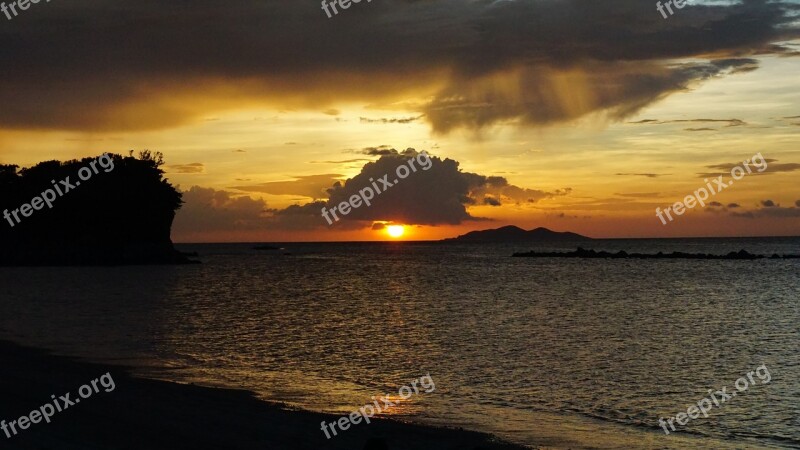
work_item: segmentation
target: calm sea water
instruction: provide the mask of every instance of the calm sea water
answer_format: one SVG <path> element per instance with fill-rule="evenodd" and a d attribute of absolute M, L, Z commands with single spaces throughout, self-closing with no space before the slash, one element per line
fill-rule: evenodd
<path fill-rule="evenodd" d="M 0 268 L 0 335 L 13 340 L 95 360 L 130 363 L 146 376 L 252 389 L 262 397 L 311 410 L 346 413 L 371 402 L 370 396 L 396 392 L 398 387 L 430 373 L 437 390 L 416 395 L 388 413 L 406 420 L 479 429 L 522 444 L 544 443 L 555 447 L 632 448 L 800 448 L 800 260 L 723 261 L 531 259 L 510 257 L 512 252 L 546 248 L 527 245 L 446 245 L 415 243 L 371 243 L 367 244 L 284 244 L 285 251 L 255 251 L 247 244 L 179 246 L 199 253 L 203 265 L 172 267 L 72 268 Z M 651 252 L 675 250 L 716 253 L 745 249 L 754 253 L 800 253 L 800 239 L 646 240 L 596 241 L 586 248 Z M 735 380 L 765 363 L 772 382 L 757 385 L 666 437 L 656 421 L 674 416 L 725 385 L 732 391 Z"/>

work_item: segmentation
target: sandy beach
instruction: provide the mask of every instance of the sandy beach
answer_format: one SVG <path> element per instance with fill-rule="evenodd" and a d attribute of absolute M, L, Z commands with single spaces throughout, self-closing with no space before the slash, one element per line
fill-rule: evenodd
<path fill-rule="evenodd" d="M 259 449 L 264 450 L 800 450 L 800 69 L 800 0 L 511 0 L 388 0 L 78 1 L 0 0 L 3 73 L 0 89 L 0 397 L 0 449 L 53 450 Z"/>
<path fill-rule="evenodd" d="M 113 377 L 114 389 L 107 393 L 101 386 L 99 392 L 54 415 L 49 424 L 41 421 L 9 437 L 0 432 L 3 448 L 20 449 L 199 449 L 341 449 L 409 449 L 520 450 L 525 448 L 501 442 L 489 435 L 474 432 L 421 426 L 386 420 L 374 420 L 369 426 L 359 425 L 328 441 L 320 430 L 321 421 L 331 422 L 339 417 L 302 411 L 292 411 L 258 400 L 248 391 L 210 388 L 135 378 L 124 368 L 83 362 L 3 341 L 0 346 L 3 369 L 0 373 L 0 393 L 4 399 L 0 407 L 0 419 L 11 422 L 51 401 L 51 395 L 61 396 L 69 391 L 75 401 L 79 387 L 108 373 Z"/>

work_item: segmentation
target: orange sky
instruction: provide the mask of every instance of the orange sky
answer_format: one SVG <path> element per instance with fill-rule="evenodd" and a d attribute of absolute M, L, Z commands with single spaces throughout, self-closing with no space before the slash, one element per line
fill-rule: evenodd
<path fill-rule="evenodd" d="M 88 6 L 85 12 L 54 3 L 6 26 L 24 40 L 6 49 L 9 69 L 0 88 L 0 163 L 30 165 L 40 161 L 149 149 L 165 153 L 167 178 L 187 194 L 172 231 L 176 242 L 253 241 L 383 240 L 390 236 L 373 224 L 394 221 L 406 225 L 402 240 L 435 239 L 511 224 L 528 229 L 541 226 L 598 237 L 761 236 L 800 234 L 800 92 L 797 23 L 788 18 L 795 1 L 726 6 L 703 1 L 666 20 L 636 1 L 619 1 L 615 12 L 598 4 L 532 1 L 459 4 L 438 0 L 424 3 L 388 1 L 329 19 L 299 4 L 239 2 L 224 12 L 228 21 L 207 25 L 221 11 L 203 2 L 190 11 L 167 11 L 149 3 Z M 373 173 L 367 163 L 400 164 L 405 148 L 428 151 L 438 163 L 434 170 L 404 179 L 391 195 L 331 227 L 313 205 L 326 202 L 333 183 L 351 181 L 340 191 L 359 190 L 354 181 Z M 665 209 L 705 185 L 702 174 L 721 173 L 760 152 L 769 164 L 764 172 L 746 176 L 699 207 L 665 225 L 656 217 L 655 208 Z M 123 19 L 128 30 L 144 23 L 164 39 L 155 45 L 152 34 L 135 31 L 125 38 L 84 25 L 84 14 L 95 14 L 99 23 L 114 25 Z M 743 11 L 755 18 L 747 35 L 736 22 Z M 74 30 L 50 42 L 48 25 Z M 119 18 L 113 5 L 126 10 L 126 19 Z"/>

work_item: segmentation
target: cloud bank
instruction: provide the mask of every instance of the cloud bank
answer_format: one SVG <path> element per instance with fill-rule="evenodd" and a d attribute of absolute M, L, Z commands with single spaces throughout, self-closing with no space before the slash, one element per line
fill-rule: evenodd
<path fill-rule="evenodd" d="M 618 121 L 669 95 L 714 77 L 755 70 L 758 55 L 793 55 L 797 53 L 779 43 L 799 36 L 795 17 L 800 7 L 792 1 L 745 0 L 736 4 L 691 5 L 666 21 L 655 12 L 651 2 L 636 0 L 503 0 L 383 0 L 327 20 L 318 2 L 243 0 L 222 3 L 217 0 L 175 1 L 74 0 L 51 3 L 23 19 L 5 23 L 1 31 L 0 129 L 136 130 L 166 128 L 197 120 L 209 113 L 246 106 L 316 109 L 331 115 L 337 102 L 360 102 L 369 106 L 424 98 L 407 104 L 411 116 L 396 121 L 425 120 L 438 133 L 461 128 L 475 129 L 503 122 L 531 126 L 572 120 L 595 112 Z"/>
<path fill-rule="evenodd" d="M 468 209 L 473 206 L 499 206 L 505 204 L 532 204 L 545 199 L 569 195 L 571 188 L 558 189 L 551 192 L 524 188 L 510 184 L 505 178 L 461 171 L 457 161 L 447 158 L 431 157 L 429 170 L 418 170 L 405 179 L 395 182 L 397 166 L 406 165 L 407 159 L 419 155 L 414 148 L 381 156 L 377 161 L 366 163 L 358 175 L 343 181 L 334 181 L 327 175 L 300 177 L 297 181 L 243 185 L 235 187 L 246 195 L 194 186 L 184 194 L 185 206 L 178 212 L 175 227 L 178 232 L 253 229 L 305 230 L 328 227 L 320 212 L 323 207 L 333 208 L 386 175 L 393 185 L 372 200 L 372 206 L 355 209 L 333 226 L 347 229 L 370 228 L 374 222 L 392 222 L 410 225 L 456 225 L 467 221 L 488 220 L 471 214 Z M 270 209 L 263 200 L 252 199 L 247 195 L 264 192 L 299 195 L 319 193 L 319 182 L 326 179 L 330 181 L 324 199 L 282 209 Z M 309 196 L 315 200 L 321 196 Z"/>

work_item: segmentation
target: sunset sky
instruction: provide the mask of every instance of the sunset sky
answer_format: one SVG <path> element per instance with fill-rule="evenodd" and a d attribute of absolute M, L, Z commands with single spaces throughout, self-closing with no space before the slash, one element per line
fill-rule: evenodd
<path fill-rule="evenodd" d="M 316 0 L 169 1 L 58 0 L 34 5 L 11 20 L 0 15 L 0 163 L 27 166 L 47 159 L 67 159 L 147 149 L 165 153 L 167 178 L 186 194 L 171 235 L 176 242 L 255 241 L 380 240 L 391 238 L 378 223 L 405 224 L 403 239 L 436 239 L 511 224 L 528 229 L 541 226 L 598 237 L 749 236 L 800 235 L 800 1 L 694 1 L 665 20 L 651 0 L 376 0 L 354 4 L 329 19 Z M 362 211 L 330 226 L 319 212 L 335 182 L 344 193 L 366 187 L 343 182 L 358 175 L 377 178 L 408 159 L 408 147 L 434 156 L 432 170 L 413 174 Z M 713 205 L 698 207 L 664 226 L 655 214 L 655 207 L 666 208 L 704 185 L 704 178 L 722 174 L 759 152 L 770 162 L 765 172 L 748 175 L 709 200 Z"/>

